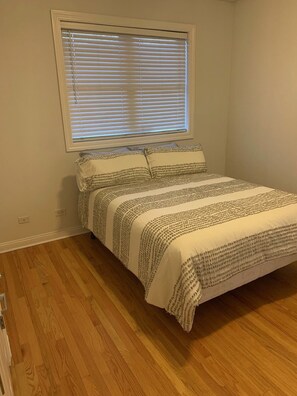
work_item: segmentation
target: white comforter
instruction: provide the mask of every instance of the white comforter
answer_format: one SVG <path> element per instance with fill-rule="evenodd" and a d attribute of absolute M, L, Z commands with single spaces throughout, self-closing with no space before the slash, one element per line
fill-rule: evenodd
<path fill-rule="evenodd" d="M 197 174 L 193 175 L 152 181 L 138 185 L 124 185 L 105 188 L 80 195 L 80 214 L 83 225 L 94 233 L 106 247 L 110 249 L 141 281 L 145 288 L 145 297 L 147 302 L 163 308 L 175 316 L 185 330 L 191 331 L 195 310 L 203 293 L 203 289 L 217 284 L 247 269 L 270 260 L 297 253 L 297 195 L 291 194 L 226 177 L 210 174 Z"/>

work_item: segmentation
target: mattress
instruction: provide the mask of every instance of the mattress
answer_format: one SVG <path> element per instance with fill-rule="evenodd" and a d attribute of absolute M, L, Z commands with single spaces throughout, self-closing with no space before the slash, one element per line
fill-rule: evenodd
<path fill-rule="evenodd" d="M 136 185 L 118 185 L 80 194 L 79 203 L 79 213 L 83 226 L 92 231 L 101 242 L 131 271 L 139 278 L 145 289 L 145 298 L 147 302 L 166 309 L 169 313 L 173 314 L 186 332 L 191 330 L 196 307 L 202 302 L 296 260 L 297 256 L 297 195 L 214 174 L 201 173 L 190 175 L 159 179 Z"/>

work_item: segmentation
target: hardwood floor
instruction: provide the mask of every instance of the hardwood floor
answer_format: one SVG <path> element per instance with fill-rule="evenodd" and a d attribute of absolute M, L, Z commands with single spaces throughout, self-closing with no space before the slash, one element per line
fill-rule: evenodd
<path fill-rule="evenodd" d="M 129 272 L 97 241 L 93 240 L 87 234 L 0 255 L 0 270 L 5 276 L 0 285 L 0 290 L 5 290 L 8 297 L 9 309 L 5 315 L 13 356 L 12 376 L 16 395 L 77 395 L 82 396 L 155 395 L 297 395 L 297 263 L 291 265 L 241 288 L 201 305 L 197 310 L 193 331 L 187 335 L 173 318 L 162 310 L 145 303 L 143 288 L 137 279 Z"/>

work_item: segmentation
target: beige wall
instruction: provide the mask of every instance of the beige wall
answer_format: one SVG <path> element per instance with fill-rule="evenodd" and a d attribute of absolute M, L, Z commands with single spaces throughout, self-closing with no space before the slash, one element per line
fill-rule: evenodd
<path fill-rule="evenodd" d="M 227 174 L 234 176 L 297 193 L 297 0 L 239 0 L 235 7 L 235 15 L 233 57 L 231 75 L 231 90 L 229 131 L 227 149 Z"/>
<path fill-rule="evenodd" d="M 59 9 L 128 17 L 192 23 L 197 24 L 196 102 L 195 125 L 196 141 L 202 143 L 205 149 L 210 171 L 223 173 L 225 169 L 225 159 L 232 33 L 233 4 L 227 2 L 212 0 L 112 0 L 12 0 L 8 1 L 0 0 L 0 106 L 1 110 L 0 123 L 0 176 L 1 180 L 0 209 L 0 243 L 6 242 L 63 229 L 78 226 L 77 209 L 77 190 L 74 174 L 74 164 L 77 154 L 66 153 L 65 149 L 56 72 L 50 16 L 50 9 Z M 54 213 L 55 208 L 66 208 L 67 216 L 58 220 Z M 17 216 L 29 215 L 31 220 L 29 224 L 17 225 Z"/>

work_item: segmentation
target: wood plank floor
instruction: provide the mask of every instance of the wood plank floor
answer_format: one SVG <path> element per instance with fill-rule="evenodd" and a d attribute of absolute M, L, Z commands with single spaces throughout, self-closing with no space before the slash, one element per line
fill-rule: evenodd
<path fill-rule="evenodd" d="M 193 331 L 187 335 L 173 318 L 162 310 L 145 303 L 143 289 L 139 281 L 120 264 L 97 240 L 93 240 L 87 234 L 0 255 L 0 270 L 5 276 L 0 285 L 0 290 L 7 292 L 9 309 L 5 317 L 10 338 L 13 357 L 12 375 L 16 395 L 77 395 L 82 396 L 157 395 L 297 395 L 297 263 L 291 265 L 252 283 L 202 305 L 197 310 Z"/>

